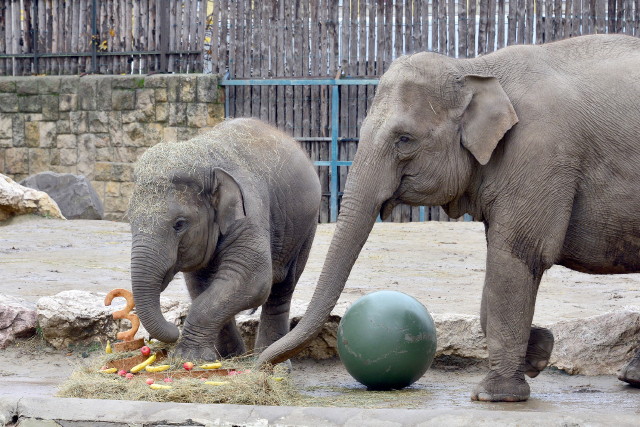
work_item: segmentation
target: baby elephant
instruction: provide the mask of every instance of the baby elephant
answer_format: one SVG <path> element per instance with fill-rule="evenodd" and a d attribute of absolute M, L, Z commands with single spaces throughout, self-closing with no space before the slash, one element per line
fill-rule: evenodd
<path fill-rule="evenodd" d="M 257 352 L 284 336 L 289 330 L 289 311 L 293 291 L 306 263 L 315 233 L 321 194 L 319 180 L 312 164 L 296 141 L 268 125 L 253 119 L 236 119 L 223 122 L 211 131 L 186 142 L 161 143 L 147 150 L 136 165 L 136 186 L 128 209 L 132 232 L 131 271 L 133 292 L 140 320 L 151 336 L 165 342 L 176 342 L 179 337 L 179 330 L 163 318 L 158 298 L 177 272 L 184 272 L 192 302 L 176 352 L 178 356 L 188 359 L 210 360 L 245 353 L 245 347 L 235 323 L 235 315 L 244 310 L 263 306 L 255 345 Z"/>

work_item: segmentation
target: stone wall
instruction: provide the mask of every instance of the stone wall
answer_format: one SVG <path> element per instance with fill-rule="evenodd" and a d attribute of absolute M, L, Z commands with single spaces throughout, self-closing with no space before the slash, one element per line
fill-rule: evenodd
<path fill-rule="evenodd" d="M 223 90 L 218 86 L 218 75 L 181 75 L 115 76 L 0 77 L 0 172 L 18 181 L 30 175 L 49 170 L 55 172 L 81 174 L 89 178 L 104 204 L 106 220 L 123 220 L 132 189 L 133 164 L 144 151 L 162 140 L 173 141 L 188 139 L 210 128 L 222 120 L 224 116 Z"/>

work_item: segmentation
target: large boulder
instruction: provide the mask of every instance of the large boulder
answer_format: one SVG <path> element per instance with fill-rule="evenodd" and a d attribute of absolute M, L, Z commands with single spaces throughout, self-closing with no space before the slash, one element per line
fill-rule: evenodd
<path fill-rule="evenodd" d="M 131 326 L 127 320 L 114 320 L 112 314 L 116 311 L 123 309 L 125 305 L 125 300 L 121 298 L 115 298 L 110 306 L 105 306 L 104 301 L 106 294 L 75 290 L 61 292 L 53 296 L 40 298 L 37 302 L 37 318 L 43 334 L 44 339 L 56 348 L 61 349 L 76 346 L 86 346 L 96 342 L 104 343 L 108 340 L 115 341 L 117 332 L 128 330 Z M 166 319 L 181 328 L 189 307 L 187 303 L 174 301 L 161 297 L 161 309 Z M 135 338 L 149 338 L 148 334 L 141 325 Z"/>
<path fill-rule="evenodd" d="M 36 308 L 35 304 L 16 297 L 0 294 L 0 349 L 5 348 L 17 338 L 24 338 L 32 336 L 36 333 L 37 319 Z"/>
<path fill-rule="evenodd" d="M 61 174 L 53 172 L 43 172 L 31 176 L 20 182 L 21 185 L 45 192 L 56 202 L 64 216 L 68 219 L 80 219 L 99 220 L 104 218 L 104 209 L 101 201 L 88 179 L 84 175 L 65 174 Z"/>
<path fill-rule="evenodd" d="M 14 216 L 28 214 L 33 214 L 48 217 L 65 219 L 55 201 L 48 195 L 44 192 L 22 186 L 7 176 L 0 174 L 0 221 L 4 221 Z"/>
<path fill-rule="evenodd" d="M 595 375 L 608 374 L 614 374 L 633 357 L 635 350 L 640 343 L 640 310 L 629 309 L 624 311 L 607 313 L 596 316 L 568 321 L 558 322 L 550 326 L 555 338 L 555 344 L 552 354 L 550 364 L 571 374 Z"/>
<path fill-rule="evenodd" d="M 104 306 L 104 299 L 106 295 L 90 292 L 75 290 L 61 292 L 53 296 L 39 298 L 37 302 L 37 312 L 38 322 L 45 340 L 57 349 L 62 349 L 78 345 L 87 345 L 97 342 L 106 342 L 107 338 L 114 341 L 120 325 L 111 317 L 114 311 L 124 308 L 125 300 L 119 299 L 113 301 L 112 306 Z"/>
<path fill-rule="evenodd" d="M 460 314 L 445 314 L 433 314 L 434 321 L 436 325 L 437 337 L 437 343 L 436 358 L 483 360 L 488 358 L 488 352 L 485 338 L 481 328 L 480 320 L 479 316 L 466 315 Z"/>

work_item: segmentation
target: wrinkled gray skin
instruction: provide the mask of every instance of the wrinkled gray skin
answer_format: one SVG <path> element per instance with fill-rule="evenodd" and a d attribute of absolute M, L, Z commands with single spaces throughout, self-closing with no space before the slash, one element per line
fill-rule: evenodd
<path fill-rule="evenodd" d="M 256 339 L 256 350 L 264 348 L 286 334 L 289 329 L 289 312 L 292 293 L 305 265 L 315 233 L 321 194 L 317 174 L 305 153 L 294 140 L 262 122 L 251 119 L 237 119 L 223 122 L 211 132 L 187 142 L 159 144 L 149 149 L 139 161 L 136 171 L 136 186 L 130 208 L 132 235 L 131 271 L 133 292 L 140 320 L 151 336 L 165 342 L 176 342 L 180 336 L 177 328 L 165 320 L 160 311 L 159 296 L 178 271 L 184 272 L 192 303 L 175 353 L 187 360 L 211 360 L 244 353 L 245 348 L 236 326 L 234 316 L 241 311 L 262 306 L 259 330 Z"/>
<path fill-rule="evenodd" d="M 319 282 L 306 315 L 292 332 L 263 352 L 258 363 L 276 363 L 291 357 L 318 332 L 337 300 L 379 212 L 385 218 L 399 202 L 415 205 L 441 205 L 452 218 L 468 213 L 485 223 L 488 250 L 485 282 L 481 306 L 481 323 L 488 342 L 490 371 L 472 393 L 472 399 L 487 401 L 523 401 L 531 394 L 524 374 L 534 378 L 548 363 L 554 339 L 547 329 L 531 328 L 536 296 L 542 273 L 556 263 L 582 272 L 604 274 L 640 272 L 640 43 L 639 39 L 623 36 L 586 36 L 542 46 L 513 46 L 476 59 L 457 60 L 429 52 L 399 58 L 382 77 L 371 109 L 361 128 L 361 141 L 347 182 L 337 226 Z M 627 369 L 627 380 L 640 380 L 640 359 L 635 358 Z"/>

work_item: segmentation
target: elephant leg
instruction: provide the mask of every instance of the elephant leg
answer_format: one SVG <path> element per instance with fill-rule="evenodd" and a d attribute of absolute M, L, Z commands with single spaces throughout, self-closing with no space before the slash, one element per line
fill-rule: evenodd
<path fill-rule="evenodd" d="M 234 317 L 224 325 L 214 342 L 216 350 L 222 357 L 232 357 L 242 354 L 247 351 L 244 342 L 237 327 Z M 194 273 L 185 273 L 185 280 L 190 295 L 193 301 L 201 295 L 210 285 L 211 275 L 205 271 L 201 271 Z"/>
<path fill-rule="evenodd" d="M 181 339 L 175 350 L 176 355 L 188 360 L 215 360 L 221 358 L 225 353 L 232 354 L 245 348 L 235 324 L 235 315 L 244 310 L 263 304 L 267 299 L 272 277 L 269 253 L 259 253 L 254 256 L 243 249 L 242 251 L 230 251 L 228 256 L 232 260 L 225 264 L 224 258 L 211 279 L 211 285 L 207 287 L 200 287 L 201 293 L 192 293 L 193 301 L 185 322 Z M 242 260 L 247 259 L 255 263 L 245 266 L 238 263 L 238 259 Z M 198 274 L 190 274 L 191 277 L 198 277 Z"/>
<path fill-rule="evenodd" d="M 640 387 L 640 346 L 636 352 L 634 356 L 631 360 L 620 372 L 618 379 L 622 381 L 626 382 L 635 387 Z"/>
<path fill-rule="evenodd" d="M 481 308 L 481 322 L 486 335 L 489 354 L 490 372 L 476 387 L 471 396 L 472 400 L 489 401 L 523 401 L 529 399 L 530 389 L 524 377 L 526 369 L 525 359 L 528 349 L 536 296 L 542 273 L 534 275 L 526 264 L 509 252 L 489 245 L 487 257 L 487 270 Z"/>
<path fill-rule="evenodd" d="M 221 357 L 225 358 L 238 356 L 243 354 L 247 351 L 245 345 L 236 323 L 235 318 L 233 318 L 225 324 L 221 330 L 215 345 L 217 351 Z"/>
<path fill-rule="evenodd" d="M 554 337 L 552 332 L 548 329 L 540 327 L 532 326 L 531 329 L 525 359 L 525 374 L 531 378 L 537 377 L 541 371 L 545 369 L 549 362 L 554 343 Z M 483 296 L 481 306 L 481 325 L 483 331 L 486 337 L 486 292 L 483 292 Z"/>
<path fill-rule="evenodd" d="M 525 360 L 525 374 L 531 378 L 535 378 L 541 371 L 545 369 L 549 362 L 554 343 L 554 337 L 552 333 L 549 329 L 534 326 L 531 329 Z"/>
<path fill-rule="evenodd" d="M 307 261 L 315 233 L 315 222 L 314 226 L 301 247 L 296 258 L 292 261 L 285 280 L 280 283 L 273 285 L 269 297 L 262 308 L 260 323 L 255 344 L 255 351 L 260 352 L 267 347 L 285 335 L 289 332 L 289 314 L 292 295 L 296 285 L 303 271 Z"/>
<path fill-rule="evenodd" d="M 262 308 L 260 319 L 254 350 L 257 354 L 277 340 L 288 333 L 289 329 L 289 315 L 291 299 L 295 285 L 292 280 L 287 280 L 273 285 L 271 293 Z"/>

